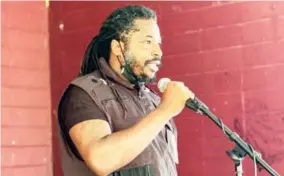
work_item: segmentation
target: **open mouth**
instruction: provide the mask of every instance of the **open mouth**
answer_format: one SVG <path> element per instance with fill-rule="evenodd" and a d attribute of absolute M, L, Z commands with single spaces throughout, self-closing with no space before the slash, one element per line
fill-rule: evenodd
<path fill-rule="evenodd" d="M 151 64 L 147 64 L 147 66 L 151 71 L 156 72 L 159 70 L 159 65 L 155 63 L 149 63 Z"/>
<path fill-rule="evenodd" d="M 154 60 L 148 61 L 146 64 L 147 67 L 150 68 L 151 71 L 156 72 L 158 71 L 161 66 L 161 62 L 160 59 L 156 59 Z"/>

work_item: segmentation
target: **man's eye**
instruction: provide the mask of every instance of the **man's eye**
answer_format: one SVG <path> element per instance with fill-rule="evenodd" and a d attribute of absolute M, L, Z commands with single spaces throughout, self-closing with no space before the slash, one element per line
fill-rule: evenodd
<path fill-rule="evenodd" d="M 151 44 L 151 41 L 150 40 L 146 40 L 145 43 L 147 44 Z"/>

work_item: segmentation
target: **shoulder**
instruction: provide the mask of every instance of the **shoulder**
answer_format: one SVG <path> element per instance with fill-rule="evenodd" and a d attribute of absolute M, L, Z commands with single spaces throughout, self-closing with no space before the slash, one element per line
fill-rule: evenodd
<path fill-rule="evenodd" d="M 75 85 L 84 89 L 93 88 L 101 86 L 106 85 L 106 81 L 103 79 L 102 79 L 101 75 L 97 72 L 92 72 L 92 73 L 82 76 L 80 76 L 72 80 L 70 84 Z"/>
<path fill-rule="evenodd" d="M 99 86 L 101 84 L 99 83 L 89 84 L 92 86 L 87 86 L 83 85 L 82 87 L 81 83 L 86 84 L 82 81 L 80 83 L 76 84 L 70 84 L 64 92 L 59 103 L 58 108 L 58 117 L 60 121 L 64 124 L 67 129 L 68 132 L 74 125 L 86 120 L 95 119 L 99 119 L 103 120 L 108 121 L 108 119 L 105 114 L 104 110 L 101 106 L 100 102 L 96 96 L 92 95 L 88 89 L 89 89 L 89 87 Z M 82 79 L 82 77 L 78 78 Z"/>
<path fill-rule="evenodd" d="M 72 80 L 64 91 L 59 102 L 59 109 L 66 107 L 66 106 L 70 108 L 70 103 L 72 106 L 77 105 L 81 105 L 79 106 L 85 105 L 87 106 L 95 104 L 100 107 L 100 103 L 98 103 L 97 97 L 93 94 L 94 90 L 105 90 L 105 80 L 102 79 L 98 73 L 94 72 L 87 75 L 81 76 L 76 78 Z"/>

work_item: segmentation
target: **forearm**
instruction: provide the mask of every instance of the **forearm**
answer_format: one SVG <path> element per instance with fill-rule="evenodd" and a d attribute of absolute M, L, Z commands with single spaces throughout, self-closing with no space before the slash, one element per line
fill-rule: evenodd
<path fill-rule="evenodd" d="M 171 117 L 168 113 L 157 109 L 146 116 L 139 122 L 133 126 L 127 129 L 117 132 L 111 134 L 105 137 L 100 140 L 90 144 L 89 149 L 90 149 L 89 156 L 90 161 L 89 163 L 91 168 L 93 168 L 99 174 L 106 175 L 114 171 L 127 164 L 142 152 L 150 143 L 154 138 L 162 129 Z"/>

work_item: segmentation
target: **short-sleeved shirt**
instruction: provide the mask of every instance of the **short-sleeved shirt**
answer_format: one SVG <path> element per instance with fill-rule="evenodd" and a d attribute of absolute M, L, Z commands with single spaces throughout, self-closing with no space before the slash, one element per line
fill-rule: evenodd
<path fill-rule="evenodd" d="M 92 119 L 99 119 L 107 121 L 107 119 L 104 114 L 88 94 L 88 93 L 79 87 L 72 85 L 70 85 L 70 86 L 66 92 L 65 96 L 62 102 L 62 114 L 66 117 L 64 123 L 67 132 L 75 125 L 81 122 Z"/>
<path fill-rule="evenodd" d="M 89 74 L 96 77 L 101 82 L 100 86 L 95 85 L 91 92 L 96 92 L 92 94 L 81 87 L 77 85 L 69 85 L 62 98 L 59 108 L 59 119 L 61 126 L 62 133 L 63 133 L 70 138 L 69 131 L 73 126 L 81 122 L 92 119 L 99 119 L 104 120 L 109 123 L 113 133 L 128 128 L 137 123 L 150 112 L 154 110 L 159 102 L 159 96 L 145 86 L 143 85 L 136 87 L 119 78 L 108 65 L 102 57 L 100 62 L 104 70 L 102 70 L 109 80 L 107 82 L 104 77 L 99 77 L 97 73 Z M 177 135 L 175 124 L 171 119 L 160 132 L 144 150 L 132 161 L 121 169 L 120 170 L 124 172 L 133 168 L 146 167 L 144 166 L 150 167 L 153 171 L 153 176 L 176 176 L 177 174 L 176 168 L 177 158 L 177 154 L 176 139 Z M 71 151 L 76 154 L 78 160 L 81 160 L 80 155 L 73 144 L 68 144 Z M 109 83 L 117 94 L 114 94 L 111 90 Z M 121 97 L 119 103 L 117 96 Z M 89 79 L 86 75 L 83 79 Z"/>

